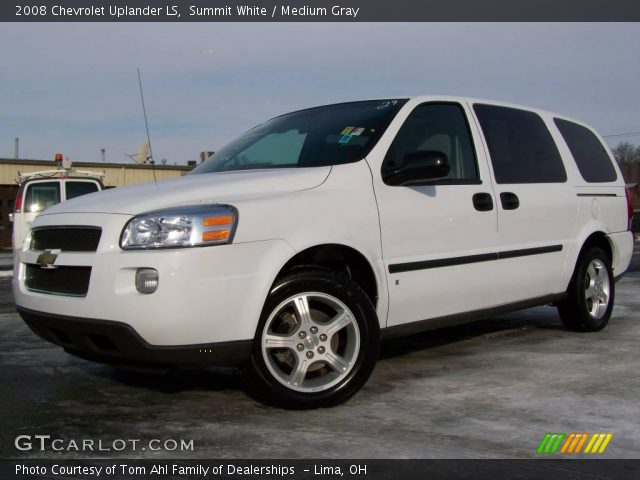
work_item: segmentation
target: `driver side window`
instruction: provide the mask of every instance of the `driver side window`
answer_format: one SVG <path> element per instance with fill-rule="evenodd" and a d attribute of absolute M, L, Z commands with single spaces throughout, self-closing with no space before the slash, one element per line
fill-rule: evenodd
<path fill-rule="evenodd" d="M 408 153 L 419 151 L 436 151 L 444 153 L 447 157 L 450 168 L 448 175 L 444 178 L 420 184 L 480 184 L 474 149 L 464 111 L 460 105 L 452 103 L 428 103 L 416 107 L 405 121 L 391 145 L 384 160 L 382 170 L 383 174 L 399 169 Z"/>

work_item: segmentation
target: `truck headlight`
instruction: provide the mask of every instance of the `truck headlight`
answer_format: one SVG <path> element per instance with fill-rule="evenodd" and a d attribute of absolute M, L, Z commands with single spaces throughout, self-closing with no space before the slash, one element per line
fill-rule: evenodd
<path fill-rule="evenodd" d="M 142 249 L 175 248 L 226 244 L 231 242 L 236 229 L 238 216 L 237 211 L 234 207 L 227 205 L 196 205 L 194 206 L 177 207 L 154 211 L 135 216 L 125 225 L 120 238 L 120 245 L 122 249 Z"/>

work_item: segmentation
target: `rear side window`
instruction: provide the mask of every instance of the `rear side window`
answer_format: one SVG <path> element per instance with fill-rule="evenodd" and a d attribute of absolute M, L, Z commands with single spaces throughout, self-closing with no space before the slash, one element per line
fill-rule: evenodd
<path fill-rule="evenodd" d="M 24 203 L 24 211 L 30 213 L 38 213 L 60 202 L 60 185 L 58 181 L 54 181 L 50 182 L 44 182 L 32 183 L 27 185 L 27 191 Z"/>
<path fill-rule="evenodd" d="M 590 130 L 582 126 L 572 122 L 555 118 L 554 121 L 568 146 L 582 176 L 585 181 L 591 183 L 612 182 L 617 179 L 617 175 L 610 158 L 601 142 L 598 139 Z"/>
<path fill-rule="evenodd" d="M 65 183 L 65 187 L 66 199 L 69 200 L 73 198 L 91 193 L 97 192 L 99 189 L 97 184 L 93 182 L 83 181 L 71 181 L 67 180 Z"/>
<path fill-rule="evenodd" d="M 566 172 L 560 154 L 554 141 L 542 118 L 533 112 L 507 107 L 477 104 L 474 108 L 487 142 L 496 180 L 500 184 L 535 183 L 561 183 L 567 180 Z"/>

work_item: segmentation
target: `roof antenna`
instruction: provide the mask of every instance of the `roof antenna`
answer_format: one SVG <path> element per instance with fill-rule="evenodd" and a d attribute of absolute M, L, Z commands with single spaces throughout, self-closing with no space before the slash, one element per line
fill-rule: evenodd
<path fill-rule="evenodd" d="M 143 90 L 141 78 L 140 68 L 138 66 L 137 70 L 140 90 L 142 107 L 144 116 L 147 138 L 148 143 L 149 147 L 149 155 L 146 160 L 150 161 L 152 165 L 152 169 L 155 183 L 157 183 L 157 180 L 155 170 L 155 161 L 154 163 L 150 137 L 148 123 L 146 110 L 144 98 L 143 94 Z"/>

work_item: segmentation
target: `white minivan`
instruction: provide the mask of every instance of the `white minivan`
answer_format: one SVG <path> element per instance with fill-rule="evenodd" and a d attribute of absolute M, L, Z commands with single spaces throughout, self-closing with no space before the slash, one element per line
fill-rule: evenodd
<path fill-rule="evenodd" d="M 344 103 L 303 110 L 276 117 L 246 132 L 183 178 L 93 194 L 46 209 L 33 223 L 23 250 L 16 256 L 13 288 L 18 311 L 35 333 L 80 357 L 113 363 L 153 365 L 191 364 L 242 365 L 261 398 L 275 405 L 291 408 L 329 407 L 347 399 L 363 386 L 375 366 L 381 340 L 539 305 L 555 305 L 567 329 L 596 332 L 608 324 L 614 303 L 615 283 L 629 266 L 634 244 L 629 226 L 631 212 L 621 173 L 601 137 L 585 124 L 552 113 L 485 100 L 429 96 Z"/>

